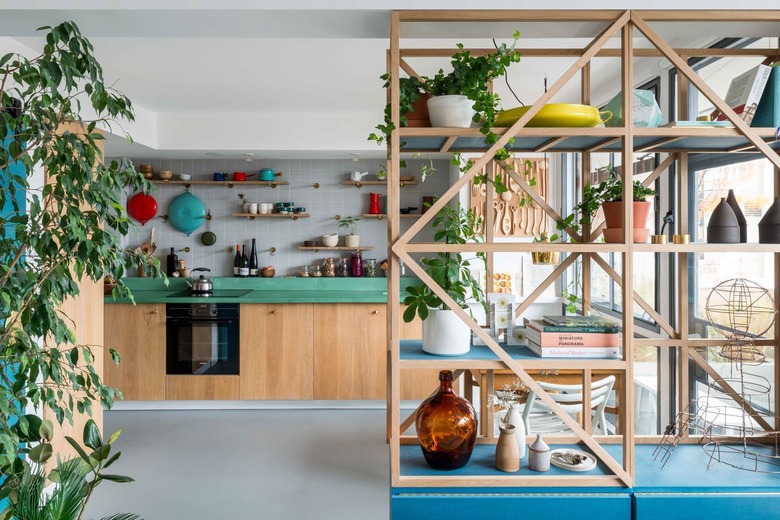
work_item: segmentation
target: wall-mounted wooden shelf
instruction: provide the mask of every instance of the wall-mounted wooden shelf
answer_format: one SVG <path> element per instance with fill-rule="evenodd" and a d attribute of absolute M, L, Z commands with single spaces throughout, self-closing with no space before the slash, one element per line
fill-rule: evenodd
<path fill-rule="evenodd" d="M 371 218 L 379 220 L 387 219 L 387 214 L 362 214 L 362 218 Z M 423 215 L 419 214 L 400 214 L 399 216 L 402 218 L 419 218 Z"/>
<path fill-rule="evenodd" d="M 358 251 L 356 250 L 365 251 L 372 250 L 375 248 L 372 246 L 362 246 L 356 247 L 336 246 L 332 247 L 320 246 L 298 246 L 298 250 L 312 251 L 317 252 L 321 250 L 334 251 Z"/>
<path fill-rule="evenodd" d="M 354 186 L 360 188 L 365 185 L 368 186 L 386 186 L 388 181 L 381 181 L 377 180 L 371 181 L 357 181 L 345 180 L 340 184 L 350 186 Z M 400 187 L 417 185 L 419 183 L 415 180 L 407 181 L 401 180 L 399 183 Z"/>
<path fill-rule="evenodd" d="M 246 185 L 261 186 L 268 186 L 272 188 L 276 188 L 276 186 L 289 185 L 289 181 L 223 181 L 201 180 L 166 180 L 154 179 L 156 180 L 151 180 L 152 184 L 163 186 L 166 185 L 184 185 L 186 188 L 192 185 L 209 186 L 223 186 L 228 188 L 232 188 L 236 186 Z"/>
<path fill-rule="evenodd" d="M 236 213 L 232 214 L 235 217 L 249 218 L 247 219 L 253 220 L 256 218 L 270 218 L 289 219 L 296 220 L 300 218 L 309 218 L 311 215 L 307 213 L 302 213 L 280 214 L 276 213 L 266 214 L 237 213 Z"/>

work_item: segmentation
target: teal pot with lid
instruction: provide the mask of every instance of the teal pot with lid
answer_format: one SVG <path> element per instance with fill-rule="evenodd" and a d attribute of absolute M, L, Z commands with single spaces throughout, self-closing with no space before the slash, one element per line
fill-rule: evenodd
<path fill-rule="evenodd" d="M 197 197 L 193 195 L 188 191 L 186 191 L 173 199 L 170 204 L 168 210 L 168 222 L 176 229 L 183 232 L 188 236 L 202 225 L 205 219 L 207 211 L 203 202 Z"/>

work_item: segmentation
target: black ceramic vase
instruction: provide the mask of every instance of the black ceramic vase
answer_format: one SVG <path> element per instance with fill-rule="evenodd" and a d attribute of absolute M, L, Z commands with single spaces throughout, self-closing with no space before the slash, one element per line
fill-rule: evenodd
<path fill-rule="evenodd" d="M 453 375 L 450 370 L 440 371 L 440 388 L 438 392 L 424 401 L 419 407 L 415 424 L 418 439 L 426 461 L 432 468 L 440 470 L 454 470 L 466 465 L 470 459 L 476 439 L 478 423 L 476 413 L 469 401 L 455 394 L 452 387 Z"/>
<path fill-rule="evenodd" d="M 707 228 L 707 243 L 740 243 L 740 227 L 736 215 L 724 197 L 716 207 L 711 216 Z"/>
<path fill-rule="evenodd" d="M 768 209 L 758 224 L 759 236 L 759 243 L 780 243 L 780 197 L 776 197 L 773 204 Z"/>
<path fill-rule="evenodd" d="M 733 211 L 737 219 L 740 230 L 740 243 L 747 243 L 747 221 L 736 199 L 733 189 L 730 189 L 727 196 L 726 201 Z"/>

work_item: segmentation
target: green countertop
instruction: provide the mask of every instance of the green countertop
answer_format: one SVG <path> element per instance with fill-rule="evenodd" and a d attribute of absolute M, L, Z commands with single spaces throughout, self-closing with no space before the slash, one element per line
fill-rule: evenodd
<path fill-rule="evenodd" d="M 387 278 L 296 278 L 249 278 L 213 277 L 214 290 L 236 289 L 249 290 L 248 294 L 240 297 L 222 298 L 209 297 L 207 301 L 217 303 L 387 303 Z M 130 290 L 136 303 L 189 303 L 203 301 L 203 297 L 172 297 L 171 295 L 187 290 L 186 280 L 175 278 L 169 279 L 167 287 L 163 279 L 139 278 L 127 278 L 122 280 Z M 105 303 L 130 303 L 129 298 L 114 298 L 110 295 L 105 298 Z M 401 279 L 402 299 L 404 295 L 403 288 L 416 282 L 415 278 L 410 277 Z"/>

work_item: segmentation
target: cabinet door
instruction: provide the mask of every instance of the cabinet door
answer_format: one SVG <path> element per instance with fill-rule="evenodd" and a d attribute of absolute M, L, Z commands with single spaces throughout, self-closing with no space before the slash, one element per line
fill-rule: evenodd
<path fill-rule="evenodd" d="M 346 303 L 329 305 L 319 304 L 315 305 L 314 330 L 314 399 L 384 399 L 386 392 L 386 304 L 351 304 Z"/>
<path fill-rule="evenodd" d="M 313 351 L 312 338 L 313 304 L 242 304 L 240 308 L 241 316 L 241 338 L 240 399 L 313 399 Z"/>
<path fill-rule="evenodd" d="M 104 347 L 117 349 L 121 357 L 121 364 L 117 367 L 109 354 L 104 354 L 104 379 L 106 384 L 120 389 L 125 400 L 165 400 L 165 344 L 166 340 L 164 304 L 139 304 L 135 306 L 128 304 L 105 304 L 104 309 Z"/>
<path fill-rule="evenodd" d="M 239 376 L 189 375 L 169 375 L 166 379 L 166 399 L 171 400 L 239 400 Z"/>

